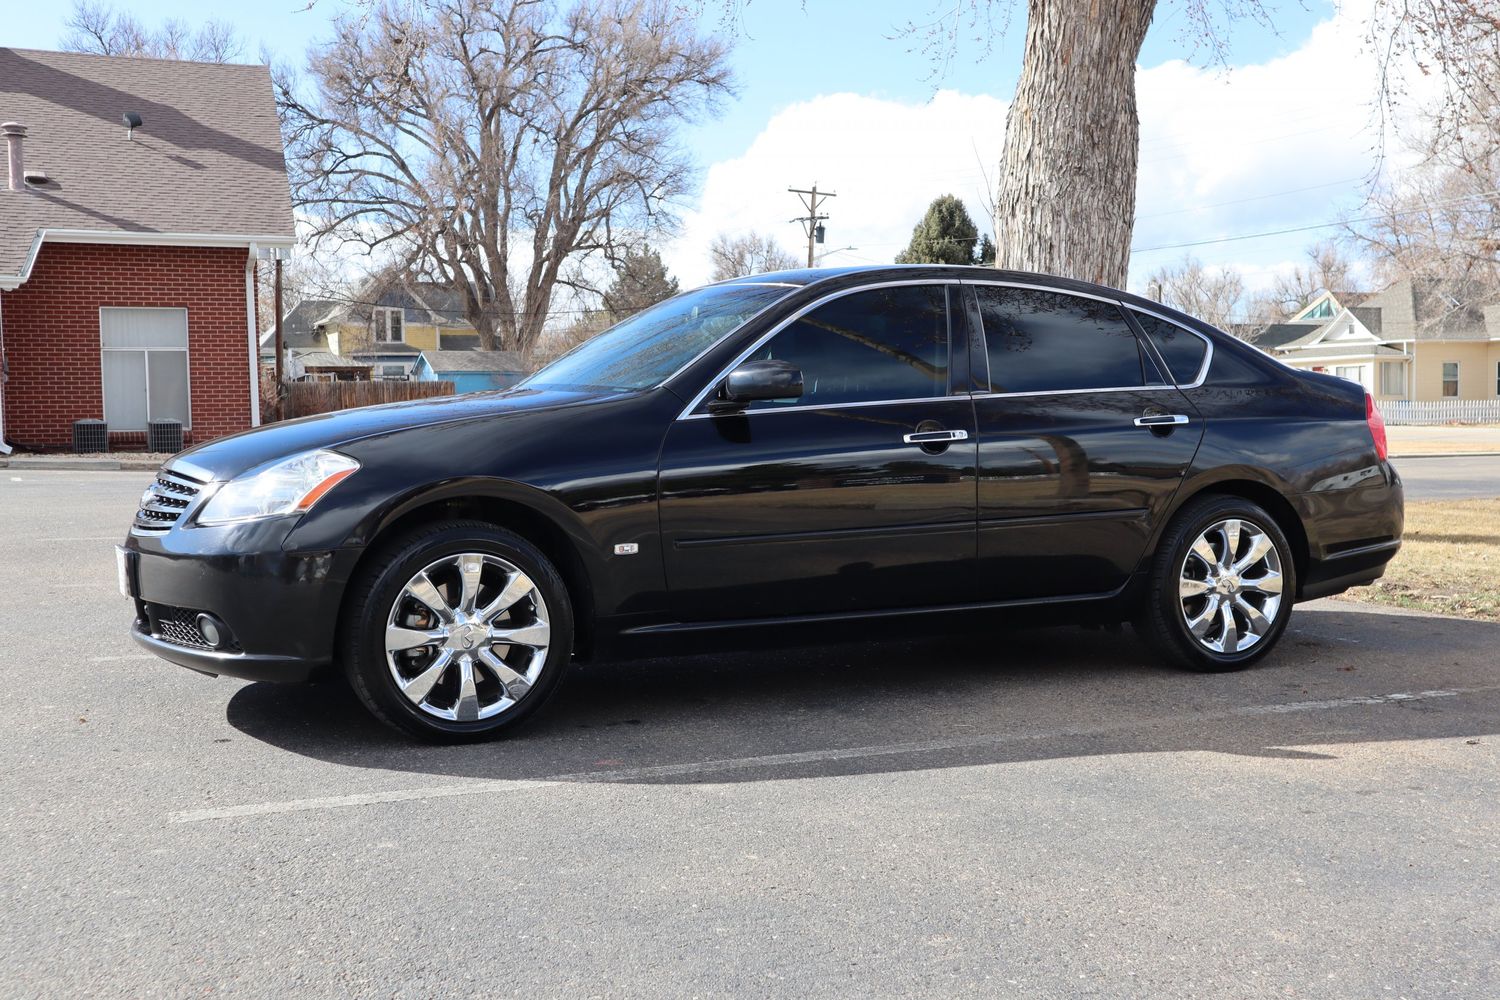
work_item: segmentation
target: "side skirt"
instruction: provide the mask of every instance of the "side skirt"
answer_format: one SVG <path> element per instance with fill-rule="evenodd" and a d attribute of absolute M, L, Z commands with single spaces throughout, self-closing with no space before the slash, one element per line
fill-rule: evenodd
<path fill-rule="evenodd" d="M 1044 606 L 1059 606 L 1105 602 L 1119 597 L 1129 587 L 1128 583 L 1111 591 L 1096 593 L 1042 598 L 956 604 L 807 615 L 692 622 L 674 622 L 635 626 L 619 631 L 620 636 L 662 636 L 724 631 L 746 628 L 780 627 L 813 624 L 831 624 L 897 617 L 920 616 Z"/>

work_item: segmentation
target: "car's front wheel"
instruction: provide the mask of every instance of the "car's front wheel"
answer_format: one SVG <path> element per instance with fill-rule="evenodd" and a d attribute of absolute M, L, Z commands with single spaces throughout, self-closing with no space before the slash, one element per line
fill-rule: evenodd
<path fill-rule="evenodd" d="M 1243 669 L 1267 654 L 1285 630 L 1296 588 L 1296 570 L 1287 539 L 1275 520 L 1258 504 L 1233 496 L 1206 496 L 1187 503 L 1164 532 L 1151 566 L 1148 590 L 1137 624 L 1148 640 L 1177 664 L 1194 670 L 1215 672 Z"/>
<path fill-rule="evenodd" d="M 382 721 L 412 735 L 439 742 L 469 742 L 491 738 L 517 725 L 540 708 L 562 680 L 571 657 L 573 630 L 571 602 L 561 577 L 546 556 L 520 536 L 482 522 L 452 521 L 428 526 L 390 543 L 352 584 L 341 644 L 346 672 L 358 697 Z"/>

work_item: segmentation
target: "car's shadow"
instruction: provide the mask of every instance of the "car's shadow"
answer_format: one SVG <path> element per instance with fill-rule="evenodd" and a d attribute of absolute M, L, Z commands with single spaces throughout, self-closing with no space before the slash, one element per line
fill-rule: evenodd
<path fill-rule="evenodd" d="M 908 770 L 1112 753 L 1193 750 L 1315 759 L 1326 755 L 1296 747 L 1368 741 L 1483 736 L 1500 730 L 1499 625 L 1378 613 L 1326 611 L 1300 614 L 1278 650 L 1248 672 L 1218 675 L 1187 674 L 1160 663 L 1131 633 L 1061 628 L 610 663 L 576 669 L 557 699 L 527 727 L 509 739 L 475 746 L 435 747 L 409 742 L 372 719 L 342 682 L 297 687 L 253 683 L 238 690 L 227 705 L 228 722 L 245 735 L 291 752 L 345 765 L 467 778 L 609 780 L 607 774 L 642 782 L 722 782 Z M 1368 700 L 1437 689 L 1463 690 L 1465 694 L 1372 705 Z M 1263 707 L 1306 702 L 1315 704 L 1288 712 Z"/>

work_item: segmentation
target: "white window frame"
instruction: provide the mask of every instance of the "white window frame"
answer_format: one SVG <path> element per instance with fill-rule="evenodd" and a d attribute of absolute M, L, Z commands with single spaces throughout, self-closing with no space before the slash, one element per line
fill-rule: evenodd
<path fill-rule="evenodd" d="M 1496 395 L 1500 397 L 1500 361 L 1496 361 Z"/>
<path fill-rule="evenodd" d="M 106 353 L 131 353 L 136 352 L 147 354 L 154 352 L 168 353 L 177 352 L 183 354 L 186 383 L 187 418 L 183 425 L 184 432 L 190 430 L 192 425 L 192 391 L 189 310 L 184 307 L 163 306 L 159 307 L 100 306 L 98 310 L 98 340 L 100 347 L 100 378 L 101 406 L 105 423 L 110 433 L 149 433 L 150 413 L 150 381 L 149 358 L 145 359 L 146 426 L 139 428 L 116 428 L 111 421 L 105 391 L 104 357 Z M 182 313 L 186 345 L 181 348 L 105 348 L 103 341 L 103 318 L 106 311 L 177 311 Z"/>
<path fill-rule="evenodd" d="M 1358 384 L 1362 384 L 1362 365 L 1335 365 L 1334 374 L 1338 377 L 1354 382 Z M 1353 375 L 1345 374 L 1352 371 Z"/>
<path fill-rule="evenodd" d="M 1406 365 L 1401 362 L 1381 361 L 1379 365 L 1379 389 L 1382 396 L 1393 397 L 1404 397 L 1407 391 L 1406 386 Z M 1386 390 L 1386 373 L 1392 370 L 1396 372 L 1398 387 L 1394 392 Z"/>
<path fill-rule="evenodd" d="M 1440 367 L 1440 398 L 1459 398 L 1461 391 L 1461 363 L 1457 361 L 1443 361 Z M 1446 391 L 1446 386 L 1449 381 L 1445 371 L 1449 365 L 1453 366 L 1455 375 L 1452 380 L 1455 389 L 1451 397 Z"/>
<path fill-rule="evenodd" d="M 371 320 L 371 329 L 372 341 L 377 344 L 394 343 L 405 343 L 404 307 L 385 307 L 374 307 Z M 390 334 L 392 314 L 396 315 L 400 321 L 400 329 L 399 336 L 392 338 Z M 384 322 L 385 337 L 381 338 L 382 318 Z"/>

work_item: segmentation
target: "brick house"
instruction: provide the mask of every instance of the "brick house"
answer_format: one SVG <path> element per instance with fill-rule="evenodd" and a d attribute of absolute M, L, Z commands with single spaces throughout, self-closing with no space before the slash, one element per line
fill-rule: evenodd
<path fill-rule="evenodd" d="M 289 191 L 269 72 L 264 66 L 210 64 L 0 48 L 0 245 L 0 442 L 36 449 L 69 447 L 73 420 L 100 417 L 108 423 L 112 447 L 141 447 L 148 420 L 180 419 L 188 441 L 203 441 L 259 423 L 254 269 L 258 259 L 295 243 Z"/>

